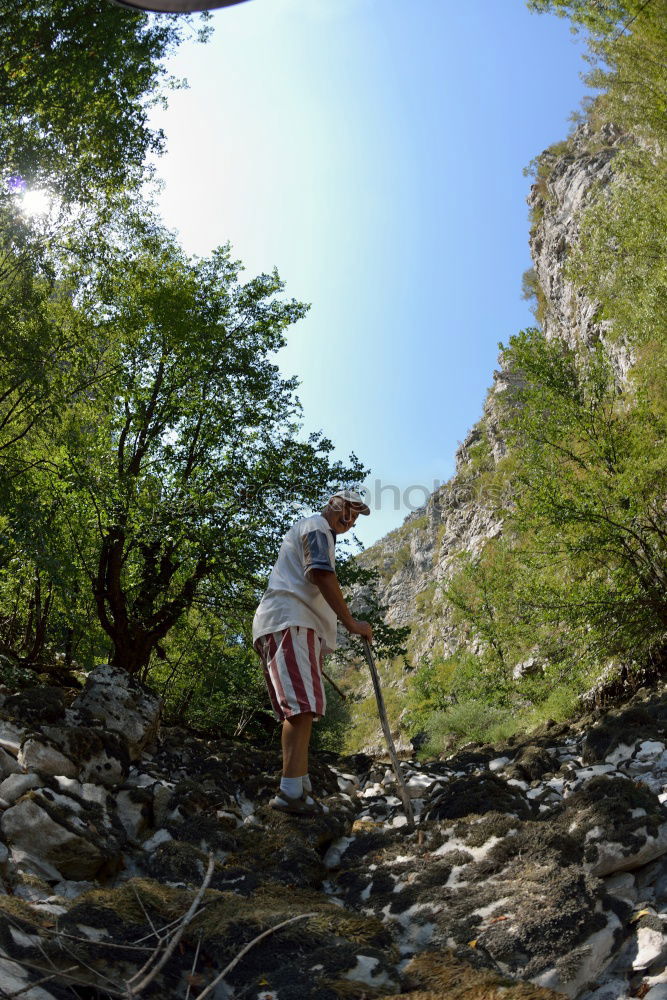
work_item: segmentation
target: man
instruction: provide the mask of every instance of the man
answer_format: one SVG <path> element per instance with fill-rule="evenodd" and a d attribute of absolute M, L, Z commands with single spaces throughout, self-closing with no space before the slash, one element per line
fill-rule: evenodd
<path fill-rule="evenodd" d="M 353 527 L 359 515 L 367 515 L 371 512 L 358 491 L 345 489 L 332 495 L 322 513 L 300 519 L 286 534 L 253 622 L 253 644 L 261 659 L 273 709 L 282 726 L 283 769 L 279 792 L 269 803 L 276 810 L 294 814 L 312 815 L 325 810 L 308 794 L 312 791 L 308 770 L 308 750 L 313 722 L 324 715 L 326 704 L 322 672 L 323 655 L 336 649 L 336 631 L 338 618 L 350 633 L 372 640 L 372 628 L 368 622 L 356 620 L 350 612 L 342 594 L 335 572 L 335 538 Z"/>

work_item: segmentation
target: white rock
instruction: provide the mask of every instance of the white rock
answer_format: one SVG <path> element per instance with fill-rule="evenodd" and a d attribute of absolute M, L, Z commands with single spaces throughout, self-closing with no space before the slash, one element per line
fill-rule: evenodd
<path fill-rule="evenodd" d="M 34 875 L 47 881 L 54 882 L 62 881 L 62 875 L 55 866 L 46 861 L 44 858 L 36 856 L 18 847 L 10 846 L 10 855 L 12 867 L 21 872 Z"/>
<path fill-rule="evenodd" d="M 0 779 L 4 779 L 9 775 L 15 773 L 22 773 L 22 768 L 17 762 L 14 755 L 10 754 L 0 746 Z"/>
<path fill-rule="evenodd" d="M 152 851 L 162 844 L 169 842 L 173 839 L 172 835 L 165 829 L 159 829 L 152 837 L 145 841 L 142 846 L 145 851 Z"/>
<path fill-rule="evenodd" d="M 59 897 L 67 899 L 74 899 L 86 892 L 93 889 L 98 888 L 97 884 L 92 882 L 83 880 L 79 881 L 69 880 L 63 880 L 53 885 L 53 893 L 55 897 Z"/>
<path fill-rule="evenodd" d="M 8 843 L 39 859 L 44 860 L 55 867 L 59 873 L 58 882 L 64 878 L 86 878 L 94 875 L 108 858 L 101 848 L 91 840 L 84 822 L 68 812 L 68 828 L 55 821 L 41 806 L 36 797 L 23 799 L 3 813 L 1 821 L 2 831 Z M 70 827 L 81 825 L 80 833 L 73 831 Z"/>
<path fill-rule="evenodd" d="M 635 882 L 635 877 L 629 872 L 618 872 L 605 880 L 604 885 L 605 890 L 611 895 L 618 898 L 624 899 L 632 903 L 637 902 L 638 894 Z"/>
<path fill-rule="evenodd" d="M 547 786 L 553 790 L 557 795 L 562 795 L 564 789 L 565 783 L 565 779 L 562 777 L 555 777 L 546 782 Z"/>
<path fill-rule="evenodd" d="M 667 939 L 662 932 L 648 927 L 639 927 L 637 933 L 637 954 L 633 961 L 632 966 L 633 970 L 640 970 L 645 969 L 659 959 L 667 954 Z"/>
<path fill-rule="evenodd" d="M 82 710 L 104 724 L 108 730 L 119 733 L 127 739 L 131 757 L 135 761 L 157 734 L 161 707 L 160 699 L 136 683 L 125 670 L 106 664 L 94 668 L 88 675 L 85 687 L 72 704 L 73 710 Z"/>
<path fill-rule="evenodd" d="M 344 978 L 353 981 L 360 982 L 371 987 L 388 986 L 395 986 L 394 982 L 387 973 L 381 970 L 375 971 L 376 967 L 379 963 L 378 959 L 374 957 L 362 955 L 356 955 L 357 962 L 355 966 L 343 974 Z"/>
<path fill-rule="evenodd" d="M 646 828 L 635 831 L 638 837 L 645 837 L 644 841 L 634 853 L 628 854 L 626 849 L 619 843 L 602 839 L 596 842 L 598 857 L 595 862 L 586 863 L 584 867 L 592 874 L 600 877 L 614 872 L 631 871 L 659 857 L 667 852 L 667 823 L 663 823 L 658 829 L 658 836 L 654 837 L 648 834 Z"/>
<path fill-rule="evenodd" d="M 643 760 L 633 759 L 621 766 L 620 770 L 629 776 L 649 774 L 653 774 L 653 762 L 650 760 Z"/>
<path fill-rule="evenodd" d="M 167 815 L 168 807 L 172 795 L 173 785 L 168 782 L 156 782 L 153 787 L 153 802 L 154 822 L 158 827 L 164 824 Z"/>
<path fill-rule="evenodd" d="M 0 796 L 10 804 L 14 803 L 27 791 L 32 788 L 40 787 L 43 783 L 38 775 L 30 773 L 25 774 L 21 773 L 15 773 L 4 779 L 0 785 Z"/>
<path fill-rule="evenodd" d="M 24 988 L 31 982 L 31 975 L 17 963 L 5 958 L 0 958 L 0 982 L 5 993 L 20 993 L 21 1000 L 54 1000 L 53 994 L 38 986 Z"/>
<path fill-rule="evenodd" d="M 428 774 L 414 774 L 406 784 L 408 795 L 412 798 L 420 798 L 431 788 L 434 783 L 433 779 Z"/>
<path fill-rule="evenodd" d="M 355 790 L 359 787 L 359 783 L 354 783 L 345 777 L 339 775 L 336 780 L 340 792 L 345 793 L 349 793 Z"/>
<path fill-rule="evenodd" d="M 25 733 L 25 729 L 17 727 L 14 723 L 4 720 L 0 720 L 0 747 L 15 757 L 17 756 Z"/>
<path fill-rule="evenodd" d="M 108 798 L 108 793 L 105 787 L 91 782 L 83 782 L 62 776 L 56 776 L 55 779 L 61 790 L 66 793 L 70 792 L 78 796 L 84 800 L 102 806 L 106 810 Z"/>
<path fill-rule="evenodd" d="M 132 801 L 132 792 L 128 790 L 120 790 L 115 797 L 116 812 L 131 841 L 138 843 L 148 827 L 148 820 L 146 815 L 150 803 Z"/>
<path fill-rule="evenodd" d="M 651 987 L 648 992 L 644 996 L 644 1000 L 667 1000 L 667 983 L 657 983 L 656 985 Z"/>
<path fill-rule="evenodd" d="M 58 750 L 34 737 L 30 737 L 25 742 L 19 752 L 18 761 L 26 770 L 34 770 L 51 775 L 62 775 L 75 778 L 78 773 L 77 765 Z"/>
<path fill-rule="evenodd" d="M 500 771 L 507 766 L 510 762 L 510 757 L 500 757 L 494 759 L 490 761 L 488 767 L 491 772 L 495 772 Z"/>
<path fill-rule="evenodd" d="M 362 798 L 369 798 L 383 795 L 385 790 L 381 785 L 377 783 L 372 785 L 367 785 L 363 790 L 361 794 Z"/>
<path fill-rule="evenodd" d="M 579 782 L 601 775 L 608 774 L 617 770 L 615 766 L 611 764 L 598 764 L 575 770 L 575 779 Z"/>
<path fill-rule="evenodd" d="M 583 994 L 579 1000 L 625 1000 L 629 986 L 626 979 L 615 978 L 610 980 L 592 992 Z"/>
<path fill-rule="evenodd" d="M 536 984 L 563 993 L 573 1000 L 587 982 L 594 981 L 601 970 L 605 968 L 613 952 L 614 946 L 614 934 L 622 925 L 614 913 L 606 913 L 607 921 L 606 926 L 589 937 L 570 955 L 564 956 L 559 964 L 568 970 L 567 980 L 554 966 L 531 980 Z"/>
<path fill-rule="evenodd" d="M 353 837 L 341 837 L 331 843 L 323 859 L 324 866 L 330 869 L 336 868 L 340 866 L 341 858 L 349 846 L 355 838 Z"/>
<path fill-rule="evenodd" d="M 136 769 L 132 768 L 133 772 L 127 780 L 126 784 L 136 787 L 149 787 L 155 784 L 156 780 L 153 776 L 147 773 L 136 773 Z"/>
<path fill-rule="evenodd" d="M 15 887 L 13 891 L 14 896 L 30 903 L 36 903 L 44 901 L 49 898 L 50 890 L 46 892 L 35 886 L 27 884 Z"/>
<path fill-rule="evenodd" d="M 635 775 L 633 779 L 636 783 L 641 784 L 658 796 L 662 793 L 665 786 L 665 781 L 664 776 L 660 777 L 656 776 L 652 773 L 644 773 L 639 775 Z"/>
<path fill-rule="evenodd" d="M 636 744 L 630 744 L 620 743 L 611 753 L 606 756 L 606 761 L 611 764 L 618 764 L 623 761 L 628 760 L 632 755 L 635 749 Z"/>
<path fill-rule="evenodd" d="M 663 754 L 665 747 L 664 743 L 657 741 L 643 741 L 639 746 L 635 756 L 639 760 L 649 760 Z"/>

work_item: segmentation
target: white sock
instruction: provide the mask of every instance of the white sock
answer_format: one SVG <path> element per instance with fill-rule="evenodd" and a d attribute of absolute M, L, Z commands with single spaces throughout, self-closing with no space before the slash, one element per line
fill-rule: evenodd
<path fill-rule="evenodd" d="M 290 798 L 300 798 L 303 792 L 302 776 L 293 778 L 282 777 L 280 783 L 280 792 L 286 795 Z"/>
<path fill-rule="evenodd" d="M 302 777 L 302 781 L 303 791 L 305 794 L 312 792 L 312 784 L 308 773 Z"/>

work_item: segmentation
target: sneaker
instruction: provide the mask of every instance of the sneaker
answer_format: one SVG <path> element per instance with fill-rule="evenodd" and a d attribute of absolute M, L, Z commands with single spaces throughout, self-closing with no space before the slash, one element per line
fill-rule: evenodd
<path fill-rule="evenodd" d="M 279 793 L 270 800 L 269 805 L 272 809 L 291 814 L 308 816 L 321 814 L 325 810 L 322 806 L 312 798 L 303 795 L 297 798 L 293 798 L 280 791 Z"/>

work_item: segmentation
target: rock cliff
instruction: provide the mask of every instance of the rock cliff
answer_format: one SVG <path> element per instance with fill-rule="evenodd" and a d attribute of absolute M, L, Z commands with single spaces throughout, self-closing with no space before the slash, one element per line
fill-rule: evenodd
<path fill-rule="evenodd" d="M 442 601 L 442 586 L 450 579 L 460 553 L 478 554 L 486 541 L 502 533 L 503 525 L 484 491 L 484 474 L 507 452 L 498 421 L 499 405 L 519 377 L 503 366 L 502 356 L 480 418 L 456 451 L 456 471 L 451 480 L 431 495 L 424 507 L 410 515 L 401 526 L 363 553 L 362 560 L 380 571 L 379 597 L 388 608 L 387 620 L 392 624 L 413 626 L 411 652 L 416 659 L 429 654 L 448 656 L 458 647 L 449 609 Z M 581 351 L 601 341 L 622 380 L 633 362 L 629 345 L 609 337 L 609 322 L 600 319 L 598 304 L 587 299 L 566 276 L 565 265 L 570 250 L 576 245 L 580 220 L 595 191 L 614 181 L 613 160 L 626 138 L 610 125 L 594 136 L 588 124 L 579 125 L 568 140 L 544 152 L 537 158 L 536 177 L 528 199 L 532 217 L 530 244 L 533 268 L 529 281 L 535 298 L 535 312 L 548 339 L 559 338 Z"/>

